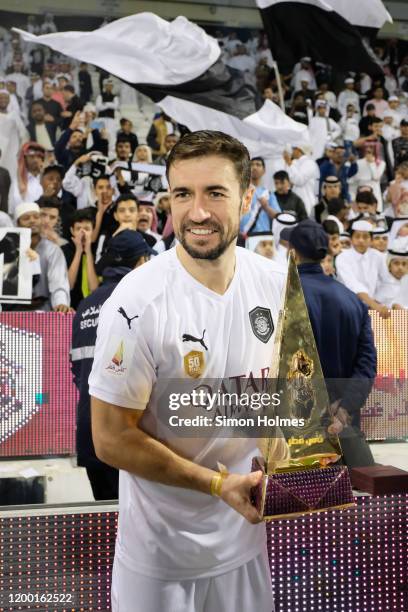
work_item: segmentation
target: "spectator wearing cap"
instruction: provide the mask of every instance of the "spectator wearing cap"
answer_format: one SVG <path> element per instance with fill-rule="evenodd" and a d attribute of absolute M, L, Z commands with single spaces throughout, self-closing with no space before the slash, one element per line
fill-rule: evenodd
<path fill-rule="evenodd" d="M 383 303 L 390 308 L 395 309 L 402 309 L 403 307 L 398 303 L 398 299 L 401 292 L 401 281 L 408 272 L 408 237 L 401 237 L 394 240 L 387 252 L 386 259 L 389 275 L 386 281 L 381 282 L 376 292 L 375 297 L 378 302 Z"/>
<path fill-rule="evenodd" d="M 341 194 L 341 184 L 339 179 L 335 176 L 328 175 L 325 179 L 322 184 L 321 190 L 322 194 L 319 203 L 314 206 L 313 213 L 314 218 L 316 222 L 321 223 L 327 218 L 328 214 L 328 203 L 331 199 L 335 198 L 339 198 Z"/>
<path fill-rule="evenodd" d="M 293 72 L 293 76 L 292 80 L 291 85 L 294 91 L 299 91 L 302 87 L 302 82 L 305 83 L 306 81 L 310 90 L 315 91 L 317 87 L 316 81 L 314 73 L 312 66 L 312 58 L 308 56 L 305 56 L 301 58 L 299 63 L 294 66 Z"/>
<path fill-rule="evenodd" d="M 310 215 L 316 202 L 316 187 L 319 176 L 319 168 L 314 160 L 308 155 L 309 151 L 309 146 L 304 143 L 300 142 L 292 147 L 292 155 L 286 149 L 283 154 L 285 165 L 284 170 L 288 173 L 290 181 L 293 187 L 293 192 L 301 198 L 305 206 L 307 214 Z"/>
<path fill-rule="evenodd" d="M 388 278 L 388 271 L 383 256 L 376 250 L 371 247 L 371 238 L 372 226 L 367 220 L 358 220 L 353 223 L 351 227 L 351 242 L 352 246 L 349 250 L 343 251 L 339 254 L 336 260 L 337 275 L 340 282 L 341 282 L 358 296 L 369 308 L 377 311 L 384 318 L 388 318 L 390 315 L 389 309 L 383 304 L 376 301 L 374 296 L 379 287 L 381 282 L 386 282 Z"/>
<path fill-rule="evenodd" d="M 52 310 L 67 313 L 70 309 L 70 292 L 67 269 L 64 256 L 60 247 L 47 239 L 41 237 L 41 230 L 40 207 L 35 203 L 22 203 L 17 206 L 14 216 L 18 227 L 31 228 L 31 248 L 39 254 L 41 272 L 38 281 L 33 285 L 32 302 L 28 309 L 47 311 Z M 23 308 L 19 304 L 19 309 Z"/>
<path fill-rule="evenodd" d="M 83 106 L 87 103 L 92 99 L 93 91 L 92 81 L 91 76 L 88 70 L 88 64 L 84 62 L 81 62 L 79 68 L 78 74 L 79 92 L 79 97 Z"/>
<path fill-rule="evenodd" d="M 40 229 L 42 238 L 46 238 L 60 247 L 68 243 L 61 235 L 61 217 L 60 213 L 61 209 L 61 201 L 56 197 L 43 195 L 36 201 L 40 208 Z"/>
<path fill-rule="evenodd" d="M 392 141 L 392 147 L 394 154 L 394 163 L 396 168 L 402 163 L 408 160 L 408 120 L 401 120 L 400 125 L 400 129 L 401 135 L 397 138 Z"/>
<path fill-rule="evenodd" d="M 133 131 L 133 123 L 129 119 L 122 117 L 120 120 L 120 129 L 117 133 L 117 142 L 120 138 L 124 137 L 131 143 L 131 147 L 132 155 L 133 156 L 138 145 L 139 144 L 137 135 Z"/>
<path fill-rule="evenodd" d="M 325 150 L 325 146 L 330 142 L 336 141 L 341 135 L 341 128 L 334 120 L 328 117 L 329 105 L 325 100 L 317 100 L 315 115 L 309 122 L 309 131 L 310 137 L 313 147 L 313 158 L 316 160 L 323 156 Z"/>
<path fill-rule="evenodd" d="M 67 264 L 70 289 L 71 306 L 76 309 L 81 300 L 87 297 L 99 286 L 99 282 L 95 268 L 94 257 L 92 249 L 92 234 L 95 224 L 95 213 L 93 209 L 89 208 L 75 211 L 71 221 L 71 241 L 62 246 L 62 250 Z"/>
<path fill-rule="evenodd" d="M 45 151 L 49 151 L 53 149 L 56 141 L 56 124 L 52 122 L 46 122 L 45 119 L 46 112 L 42 103 L 38 101 L 31 104 L 30 115 L 30 119 L 27 128 L 29 135 L 31 141 L 35 141 L 43 147 Z"/>
<path fill-rule="evenodd" d="M 265 160 L 261 157 L 255 157 L 251 159 L 251 186 L 255 188 L 249 212 L 242 216 L 240 220 L 240 232 L 245 236 L 254 232 L 267 232 L 271 231 L 273 218 L 280 212 L 280 207 L 274 194 L 269 192 L 262 184 L 265 173 Z"/>
<path fill-rule="evenodd" d="M 370 186 L 377 201 L 379 211 L 382 211 L 383 207 L 382 193 L 380 183 L 386 168 L 386 162 L 376 158 L 375 152 L 375 148 L 367 142 L 364 148 L 364 157 L 356 161 L 358 170 L 349 180 L 349 188 L 351 199 L 354 200 L 356 195 L 357 189 L 362 186 Z"/>
<path fill-rule="evenodd" d="M 340 93 L 338 97 L 337 103 L 337 107 L 341 115 L 344 117 L 346 114 L 347 107 L 351 104 L 356 109 L 360 109 L 360 101 L 358 93 L 355 90 L 355 81 L 352 77 L 347 77 L 344 82 L 344 88 Z"/>
<path fill-rule="evenodd" d="M 307 213 L 303 202 L 299 196 L 292 191 L 288 173 L 282 170 L 275 173 L 273 177 L 275 186 L 275 196 L 282 211 L 283 212 L 295 213 L 294 214 L 299 222 L 307 218 Z"/>
<path fill-rule="evenodd" d="M 80 100 L 78 96 L 76 95 L 74 86 L 72 84 L 68 84 L 63 87 L 62 91 L 62 95 L 64 100 L 65 106 L 65 110 L 63 110 L 61 114 L 62 118 L 61 129 L 64 130 L 68 128 L 75 114 L 83 109 L 83 104 Z"/>
<path fill-rule="evenodd" d="M 345 229 L 344 225 L 347 221 L 350 207 L 343 198 L 332 198 L 328 203 L 328 212 L 327 221 L 331 220 L 336 223 L 339 231 L 339 234 L 343 233 Z"/>
<path fill-rule="evenodd" d="M 34 102 L 41 102 L 45 110 L 45 119 L 46 123 L 51 123 L 55 125 L 55 127 L 59 126 L 61 119 L 62 107 L 60 103 L 53 99 L 54 89 L 50 81 L 44 80 L 42 92 L 42 97 Z"/>
<path fill-rule="evenodd" d="M 109 266 L 104 269 L 102 283 L 93 293 L 79 303 L 72 327 L 72 341 L 71 360 L 74 382 L 79 392 L 79 399 L 77 409 L 77 421 L 76 438 L 77 460 L 78 465 L 86 468 L 95 500 L 103 500 L 118 499 L 118 471 L 102 462 L 96 456 L 92 438 L 90 411 L 90 399 L 88 385 L 88 380 L 93 364 L 93 351 L 96 340 L 99 313 L 103 305 L 123 277 L 134 269 L 146 263 L 153 252 L 138 232 L 126 230 L 119 234 L 111 241 L 108 254 L 110 261 Z M 123 312 L 122 316 L 132 325 L 132 321 L 137 318 L 137 313 L 129 312 Z"/>
<path fill-rule="evenodd" d="M 45 153 L 44 148 L 35 142 L 28 142 L 22 146 L 19 154 L 18 161 L 17 179 L 12 186 L 11 195 L 11 213 L 13 213 L 17 205 L 23 202 L 28 201 L 34 202 L 42 195 L 43 191 L 40 180 L 41 176 L 41 171 L 44 163 Z"/>
<path fill-rule="evenodd" d="M 337 145 L 333 153 L 331 160 L 322 164 L 320 168 L 320 187 L 324 183 L 326 178 L 330 176 L 336 176 L 339 180 L 341 184 L 341 196 L 348 201 L 350 201 L 349 189 L 348 184 L 348 180 L 358 172 L 358 166 L 354 160 L 354 156 L 349 154 L 346 158 L 346 150 L 344 145 Z"/>
<path fill-rule="evenodd" d="M 328 239 L 322 227 L 312 220 L 308 219 L 298 224 L 291 232 L 289 238 L 290 247 L 295 250 L 295 257 L 324 376 L 326 381 L 334 415 L 333 422 L 329 428 L 330 433 L 340 433 L 344 459 L 349 467 L 354 467 L 374 464 L 373 457 L 360 429 L 360 410 L 369 395 L 376 373 L 377 365 L 376 352 L 368 309 L 357 297 L 354 293 L 328 275 L 324 274 L 321 263 L 328 251 Z"/>

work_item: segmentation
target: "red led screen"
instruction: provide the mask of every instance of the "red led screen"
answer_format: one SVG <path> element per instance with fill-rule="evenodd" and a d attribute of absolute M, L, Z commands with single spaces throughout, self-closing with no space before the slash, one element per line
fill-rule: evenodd
<path fill-rule="evenodd" d="M 36 455 L 54 455 L 75 454 L 75 413 L 77 397 L 70 370 L 69 357 L 71 338 L 72 314 L 19 312 L 0 312 L 0 457 Z"/>

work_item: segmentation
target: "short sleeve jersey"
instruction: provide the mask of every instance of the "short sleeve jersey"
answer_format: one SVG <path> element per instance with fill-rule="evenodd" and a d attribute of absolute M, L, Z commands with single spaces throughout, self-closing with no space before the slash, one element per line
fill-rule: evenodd
<path fill-rule="evenodd" d="M 199 375 L 206 378 L 228 380 L 238 393 L 243 377 L 267 378 L 272 356 L 272 349 L 286 273 L 278 264 L 237 246 L 235 274 L 227 290 L 223 295 L 215 293 L 193 278 L 182 265 L 174 248 L 162 254 L 127 275 L 119 284 L 101 309 L 92 373 L 89 380 L 90 395 L 120 407 L 144 410 L 155 418 L 156 391 L 161 380 L 183 379 Z M 236 568 L 258 555 L 265 544 L 264 524 L 252 525 L 220 499 L 198 492 L 148 481 L 125 471 L 120 471 L 119 522 L 116 553 L 128 568 L 143 575 L 170 580 L 179 580 L 218 575 Z M 204 440 L 177 439 L 177 451 L 199 464 L 217 470 L 217 461 L 226 465 L 230 472 L 250 473 L 251 459 L 257 453 L 256 440 L 226 439 L 217 438 Z"/>

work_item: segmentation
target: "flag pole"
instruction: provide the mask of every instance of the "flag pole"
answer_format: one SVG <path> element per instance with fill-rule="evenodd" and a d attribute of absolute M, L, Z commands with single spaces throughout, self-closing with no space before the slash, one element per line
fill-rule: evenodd
<path fill-rule="evenodd" d="M 279 100 L 280 106 L 283 112 L 285 112 L 285 108 L 283 91 L 281 79 L 277 63 L 273 58 L 273 67 L 275 74 L 276 79 L 278 88 Z"/>

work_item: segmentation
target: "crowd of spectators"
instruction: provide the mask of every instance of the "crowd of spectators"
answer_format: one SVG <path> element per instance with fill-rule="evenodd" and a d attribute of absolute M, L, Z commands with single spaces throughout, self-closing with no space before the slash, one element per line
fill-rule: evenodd
<path fill-rule="evenodd" d="M 3 304 L 3 309 L 76 310 L 81 300 L 96 290 L 111 256 L 109 242 L 123 230 L 137 231 L 157 254 L 172 247 L 176 242 L 171 222 L 170 199 L 163 171 L 168 154 L 186 129 L 155 107 L 150 127 L 145 138 L 123 109 L 133 107 L 140 115 L 146 111 L 145 101 L 136 91 L 94 67 L 71 60 L 43 46 L 23 42 L 16 33 L 3 30 L 0 40 L 0 226 L 31 228 L 30 258 L 33 262 L 33 298 L 30 305 Z M 322 224 L 330 238 L 330 252 L 322 263 L 325 273 L 335 276 L 385 318 L 392 308 L 406 308 L 403 279 L 408 270 L 408 56 L 401 55 L 396 41 L 386 41 L 374 49 L 385 73 L 377 78 L 351 72 L 342 75 L 308 57 L 302 57 L 289 75 L 280 75 L 282 96 L 265 35 L 256 31 L 244 43 L 235 31 L 226 35 L 216 31 L 225 64 L 245 72 L 261 97 L 283 105 L 288 116 L 308 126 L 311 144 L 303 142 L 285 150 L 268 178 L 264 158 L 256 156 L 251 163 L 254 194 L 250 211 L 241 219 L 240 245 L 253 233 L 269 234 L 271 244 L 266 256 L 284 262 L 288 247 L 280 237 L 281 228 L 309 217 Z M 26 29 L 36 34 L 57 31 L 53 18 L 49 14 L 41 25 L 30 16 Z"/>

